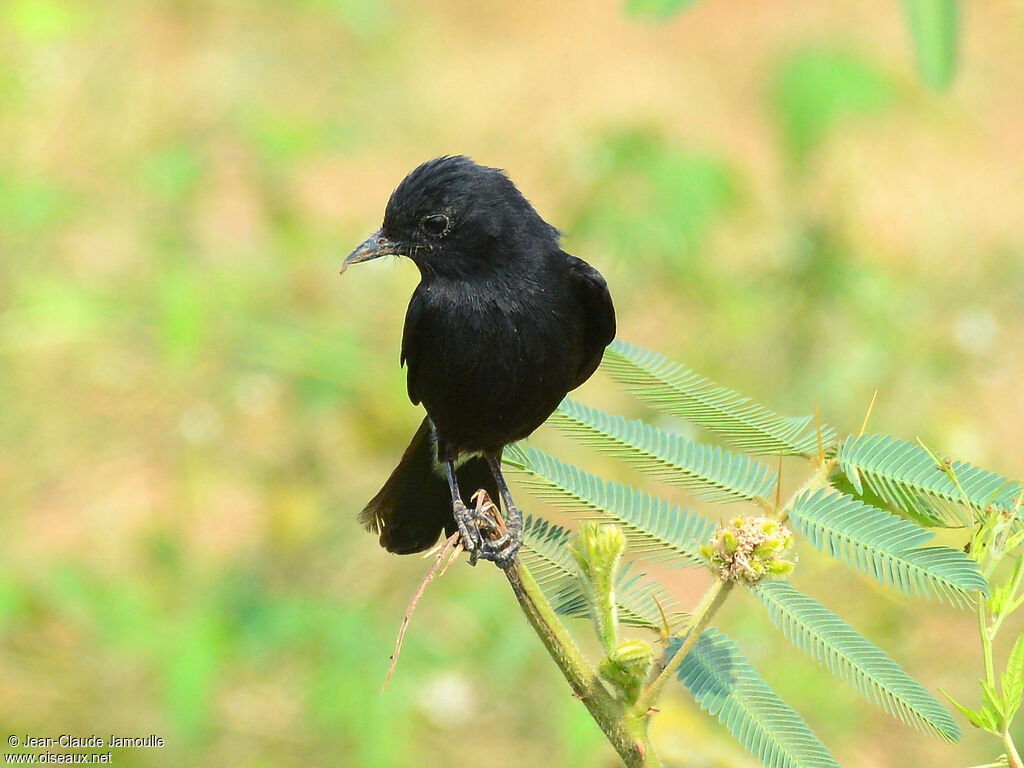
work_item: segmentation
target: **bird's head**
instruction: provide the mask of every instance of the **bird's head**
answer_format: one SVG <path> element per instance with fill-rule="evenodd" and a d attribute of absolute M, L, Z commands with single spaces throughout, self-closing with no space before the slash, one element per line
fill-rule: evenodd
<path fill-rule="evenodd" d="M 410 258 L 423 274 L 462 277 L 484 274 L 498 265 L 526 258 L 528 254 L 545 252 L 558 247 L 559 233 L 542 219 L 505 174 L 498 169 L 482 166 L 463 156 L 445 156 L 424 163 L 409 174 L 392 194 L 385 211 L 383 226 L 345 259 L 342 272 L 350 265 L 387 255 L 401 255 Z"/>

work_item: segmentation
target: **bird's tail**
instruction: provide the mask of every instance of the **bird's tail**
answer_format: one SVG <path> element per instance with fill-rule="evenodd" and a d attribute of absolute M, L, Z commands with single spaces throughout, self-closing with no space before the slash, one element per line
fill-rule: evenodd
<path fill-rule="evenodd" d="M 436 446 L 429 420 L 424 419 L 398 465 L 384 485 L 359 515 L 359 521 L 370 531 L 378 533 L 381 546 L 393 553 L 406 554 L 424 551 L 435 543 L 443 530 L 449 536 L 456 530 L 449 487 L 436 458 Z M 484 488 L 495 501 L 499 498 L 496 484 L 487 462 L 481 457 L 471 457 L 458 466 L 455 475 L 466 503 L 477 489 Z"/>

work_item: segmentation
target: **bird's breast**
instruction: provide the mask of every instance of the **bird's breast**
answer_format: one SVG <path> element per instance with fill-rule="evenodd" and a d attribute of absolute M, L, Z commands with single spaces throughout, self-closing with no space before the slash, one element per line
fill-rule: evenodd
<path fill-rule="evenodd" d="M 428 295 L 423 311 L 431 329 L 420 335 L 423 345 L 417 352 L 418 361 L 412 384 L 443 439 L 451 440 L 460 450 L 491 450 L 529 434 L 546 419 L 571 386 L 579 363 L 580 318 L 569 302 L 551 301 L 550 293 L 508 290 L 480 295 L 467 288 L 461 294 L 443 290 Z"/>

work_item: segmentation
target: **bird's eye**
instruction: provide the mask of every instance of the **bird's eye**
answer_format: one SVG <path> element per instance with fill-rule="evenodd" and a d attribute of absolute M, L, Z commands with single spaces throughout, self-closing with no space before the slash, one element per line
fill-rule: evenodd
<path fill-rule="evenodd" d="M 450 220 L 445 214 L 433 214 L 425 217 L 421 222 L 421 229 L 427 234 L 434 237 L 440 237 L 447 233 L 450 227 Z"/>

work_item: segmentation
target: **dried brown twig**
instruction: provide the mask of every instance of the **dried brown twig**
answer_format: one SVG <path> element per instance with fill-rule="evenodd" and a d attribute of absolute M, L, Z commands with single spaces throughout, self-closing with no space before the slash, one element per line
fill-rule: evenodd
<path fill-rule="evenodd" d="M 396 645 L 381 693 L 386 690 L 398 660 L 405 634 L 415 608 L 429 583 L 438 576 L 443 576 L 464 550 L 457 532 L 425 554 L 424 559 L 436 554 L 435 559 L 409 604 L 396 640 Z M 487 518 L 485 524 L 481 526 L 482 532 L 490 538 L 500 538 L 506 531 L 504 520 L 498 508 L 484 489 L 479 489 L 470 499 L 476 503 L 476 511 L 479 516 Z"/>
<path fill-rule="evenodd" d="M 431 566 L 409 604 L 397 637 L 395 649 L 391 657 L 391 662 L 380 694 L 386 690 L 399 657 L 404 637 L 413 612 L 420 598 L 423 594 L 427 586 L 438 574 L 438 570 L 446 556 L 450 555 L 448 561 L 440 571 L 440 575 L 444 574 L 453 562 L 463 550 L 457 531 L 451 536 L 438 548 L 427 553 L 427 557 L 437 550 L 437 555 L 434 562 Z"/>

